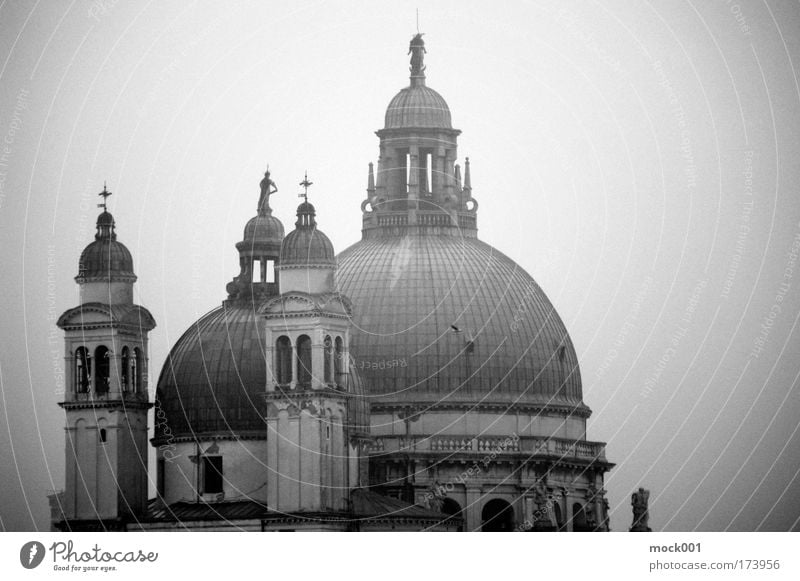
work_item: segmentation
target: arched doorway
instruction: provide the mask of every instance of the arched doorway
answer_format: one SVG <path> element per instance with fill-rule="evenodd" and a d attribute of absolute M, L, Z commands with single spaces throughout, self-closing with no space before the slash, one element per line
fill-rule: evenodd
<path fill-rule="evenodd" d="M 573 532 L 589 532 L 590 530 L 587 520 L 585 510 L 583 505 L 579 503 L 573 503 Z"/>
<path fill-rule="evenodd" d="M 481 530 L 485 532 L 510 532 L 514 530 L 514 525 L 515 521 L 513 509 L 509 503 L 502 499 L 497 498 L 489 501 L 484 505 L 481 516 L 482 522 Z"/>
<path fill-rule="evenodd" d="M 441 512 L 449 516 L 448 521 L 463 518 L 461 512 L 461 507 L 458 502 L 450 498 L 444 498 L 441 505 Z M 463 529 L 463 522 L 457 528 L 460 533 Z"/>

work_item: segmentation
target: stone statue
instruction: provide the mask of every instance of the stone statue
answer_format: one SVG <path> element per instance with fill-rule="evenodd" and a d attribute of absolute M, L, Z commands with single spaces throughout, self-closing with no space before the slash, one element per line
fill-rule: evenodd
<path fill-rule="evenodd" d="M 442 486 L 437 479 L 428 489 L 428 490 L 424 496 L 424 505 L 429 509 L 435 512 L 442 512 L 443 503 Z"/>
<path fill-rule="evenodd" d="M 417 33 L 411 41 L 408 54 L 412 55 L 410 60 L 411 66 L 411 71 L 412 75 L 415 75 L 423 73 L 425 69 L 423 62 L 426 51 L 422 37 L 423 33 Z"/>
<path fill-rule="evenodd" d="M 652 532 L 648 525 L 649 515 L 648 508 L 649 496 L 650 492 L 640 487 L 638 491 L 632 494 L 631 500 L 633 515 L 633 521 L 630 532 Z"/>
<path fill-rule="evenodd" d="M 601 530 L 610 531 L 610 512 L 609 501 L 604 495 L 601 500 L 602 504 L 602 515 Z"/>
<path fill-rule="evenodd" d="M 269 204 L 269 197 L 278 191 L 278 189 L 274 181 L 270 180 L 270 173 L 268 169 L 260 183 L 260 197 L 258 207 L 258 213 L 266 213 L 271 211 Z"/>

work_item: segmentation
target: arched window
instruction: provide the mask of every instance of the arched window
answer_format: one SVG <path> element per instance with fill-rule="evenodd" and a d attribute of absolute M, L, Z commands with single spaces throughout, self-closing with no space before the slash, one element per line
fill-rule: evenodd
<path fill-rule="evenodd" d="M 346 386 L 346 379 L 344 375 L 344 363 L 343 359 L 344 357 L 343 342 L 341 337 L 337 336 L 335 340 L 334 355 L 334 368 L 335 378 L 334 380 L 337 385 L 342 387 Z"/>
<path fill-rule="evenodd" d="M 292 355 L 291 342 L 289 338 L 285 336 L 280 336 L 276 343 L 276 371 L 277 381 L 279 385 L 288 385 L 292 380 Z"/>
<path fill-rule="evenodd" d="M 121 356 L 120 379 L 122 392 L 128 392 L 130 385 L 130 356 L 128 347 L 124 346 L 122 350 Z"/>
<path fill-rule="evenodd" d="M 564 524 L 563 517 L 559 501 L 554 501 L 553 505 L 553 509 L 556 522 L 558 531 L 564 530 Z"/>
<path fill-rule="evenodd" d="M 130 362 L 130 373 L 132 392 L 139 393 L 142 388 L 143 360 L 142 352 L 138 347 L 134 349 L 134 356 Z"/>
<path fill-rule="evenodd" d="M 585 510 L 582 504 L 578 503 L 573 503 L 573 518 L 572 520 L 574 532 L 586 532 L 590 531 L 587 521 Z"/>
<path fill-rule="evenodd" d="M 328 384 L 334 383 L 333 374 L 333 362 L 334 352 L 332 340 L 330 336 L 326 336 L 324 342 L 324 381 Z"/>
<path fill-rule="evenodd" d="M 110 354 L 108 348 L 101 345 L 96 348 L 95 353 L 95 393 L 102 394 L 109 392 L 110 382 Z"/>
<path fill-rule="evenodd" d="M 300 387 L 310 387 L 312 378 L 312 358 L 311 339 L 306 335 L 301 335 L 297 340 L 298 375 L 297 382 Z"/>
<path fill-rule="evenodd" d="M 514 530 L 514 526 L 515 518 L 513 509 L 509 503 L 502 499 L 496 498 L 487 502 L 484 506 L 482 512 L 482 525 L 481 530 L 485 532 L 510 532 Z"/>
<path fill-rule="evenodd" d="M 75 354 L 75 391 L 78 393 L 87 393 L 90 389 L 91 367 L 91 361 L 87 349 L 84 347 L 77 347 Z"/>

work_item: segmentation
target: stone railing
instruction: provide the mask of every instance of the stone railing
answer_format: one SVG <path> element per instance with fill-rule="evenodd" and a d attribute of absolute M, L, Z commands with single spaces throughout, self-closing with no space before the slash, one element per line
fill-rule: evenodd
<path fill-rule="evenodd" d="M 142 402 L 149 402 L 149 394 L 145 391 L 124 391 L 114 390 L 112 391 L 90 391 L 78 392 L 70 391 L 65 393 L 65 402 L 70 403 L 76 402 L 83 403 L 101 403 L 109 403 L 117 401 Z"/>
<path fill-rule="evenodd" d="M 416 452 L 433 453 L 439 452 L 452 453 L 483 454 L 492 453 L 501 454 L 516 454 L 552 456 L 567 459 L 591 460 L 596 459 L 605 460 L 605 443 L 561 438 L 501 436 L 490 436 L 473 438 L 468 436 L 422 436 L 408 437 L 388 436 L 376 436 L 369 450 L 372 453 L 388 454 L 393 453 L 412 453 Z"/>

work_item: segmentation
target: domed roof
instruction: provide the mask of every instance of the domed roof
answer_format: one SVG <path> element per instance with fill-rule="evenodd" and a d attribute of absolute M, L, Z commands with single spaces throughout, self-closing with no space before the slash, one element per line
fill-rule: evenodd
<path fill-rule="evenodd" d="M 116 240 L 116 236 L 113 216 L 105 210 L 98 216 L 95 240 L 86 247 L 81 254 L 79 261 L 79 271 L 75 281 L 83 282 L 88 279 L 99 278 L 118 280 L 135 280 L 132 255 L 125 245 Z"/>
<path fill-rule="evenodd" d="M 251 218 L 245 225 L 243 243 L 253 242 L 279 244 L 282 242 L 284 235 L 284 227 L 281 221 L 275 217 L 270 213 L 264 213 Z"/>
<path fill-rule="evenodd" d="M 439 93 L 423 84 L 414 84 L 401 90 L 390 102 L 385 115 L 385 129 L 404 128 L 437 128 L 452 129 L 451 114 L 448 106 L 444 99 Z"/>
<path fill-rule="evenodd" d="M 264 320 L 257 312 L 258 305 L 243 305 L 228 302 L 203 316 L 186 331 L 172 348 L 162 368 L 157 387 L 157 409 L 163 410 L 163 421 L 156 420 L 156 438 L 191 436 L 195 434 L 212 433 L 248 434 L 254 437 L 266 437 L 266 430 L 263 418 L 266 414 L 267 406 L 264 396 L 267 380 Z M 361 434 L 369 430 L 369 400 L 364 395 L 363 379 L 354 368 L 349 376 L 348 391 L 353 394 L 349 404 L 352 414 L 350 421 L 352 429 Z"/>
<path fill-rule="evenodd" d="M 373 403 L 411 402 L 512 402 L 580 405 L 582 395 L 578 361 L 570 337 L 552 304 L 533 279 L 508 257 L 478 239 L 431 235 L 371 238 L 358 242 L 339 255 L 338 288 L 354 305 L 351 351 L 355 367 L 362 372 Z"/>
<path fill-rule="evenodd" d="M 263 420 L 265 405 L 263 399 L 266 383 L 266 368 L 263 323 L 252 306 L 226 304 L 203 316 L 187 330 L 175 344 L 165 362 L 158 381 L 157 392 L 158 406 L 164 410 L 166 422 L 156 421 L 156 437 L 163 436 L 167 427 L 172 435 L 177 436 L 208 432 L 228 432 L 265 431 Z"/>
<path fill-rule="evenodd" d="M 333 246 L 328 237 L 320 230 L 316 226 L 314 206 L 306 201 L 298 206 L 296 228 L 285 237 L 281 246 L 279 268 L 313 265 L 336 266 L 336 261 Z"/>

